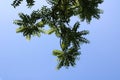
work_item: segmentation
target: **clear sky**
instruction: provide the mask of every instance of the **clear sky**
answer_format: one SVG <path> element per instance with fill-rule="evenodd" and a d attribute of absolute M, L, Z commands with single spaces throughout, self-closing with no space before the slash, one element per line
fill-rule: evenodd
<path fill-rule="evenodd" d="M 104 10 L 104 14 L 102 14 L 100 19 L 98 20 L 92 20 L 91 24 L 87 25 L 89 24 L 81 23 L 82 30 L 83 29 L 90 30 L 90 34 L 86 37 L 90 40 L 90 44 L 85 45 L 87 44 L 82 45 L 81 49 L 82 55 L 81 53 L 80 59 L 75 67 L 71 67 L 68 69 L 63 68 L 59 70 L 56 70 L 56 59 L 57 58 L 52 55 L 52 50 L 55 49 L 59 49 L 59 39 L 57 38 L 53 35 L 47 36 L 49 35 L 43 35 L 39 38 L 35 37 L 33 37 L 31 41 L 27 41 L 22 35 L 23 34 L 16 34 L 15 30 L 18 26 L 13 24 L 13 20 L 18 19 L 18 13 L 21 12 L 30 13 L 32 10 L 29 9 L 23 4 L 19 7 L 15 9 L 11 6 L 9 5 L 11 4 L 13 0 L 1 0 L 0 5 L 0 80 L 120 80 L 120 19 L 120 9 L 119 11 L 120 5 L 120 0 L 105 0 L 103 4 L 99 7 Z M 38 9 L 41 5 L 45 4 L 45 0 L 37 0 L 36 5 L 31 9 Z"/>

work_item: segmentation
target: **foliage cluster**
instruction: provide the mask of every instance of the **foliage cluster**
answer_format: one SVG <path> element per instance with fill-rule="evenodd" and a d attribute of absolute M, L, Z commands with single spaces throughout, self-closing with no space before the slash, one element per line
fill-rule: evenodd
<path fill-rule="evenodd" d="M 89 41 L 83 36 L 86 35 L 90 32 L 86 30 L 80 31 L 78 31 L 80 24 L 79 20 L 78 22 L 77 20 L 73 26 L 70 26 L 71 17 L 76 16 L 78 16 L 81 21 L 81 22 L 85 21 L 89 24 L 93 17 L 94 18 L 99 19 L 102 12 L 97 6 L 103 2 L 103 0 L 46 0 L 49 5 L 51 5 L 51 8 L 46 7 L 48 6 L 43 6 L 42 8 L 32 12 L 30 15 L 22 13 L 19 13 L 20 20 L 16 20 L 13 22 L 19 26 L 21 26 L 15 31 L 18 33 L 23 33 L 23 37 L 24 36 L 28 39 L 30 39 L 32 35 L 33 36 L 40 36 L 41 33 L 46 34 L 50 34 L 55 33 L 56 35 L 60 40 L 60 44 L 61 50 L 53 50 L 53 55 L 57 56 L 58 60 L 58 64 L 57 68 L 59 69 L 64 66 L 65 67 L 73 66 L 76 64 L 76 60 L 80 54 L 80 45 L 83 43 L 89 43 Z M 14 0 L 12 6 L 16 8 L 16 7 L 20 5 L 23 0 Z M 33 0 L 26 0 L 28 8 L 33 6 L 35 1 Z M 49 30 L 44 30 L 44 28 L 47 24 L 50 28 Z"/>

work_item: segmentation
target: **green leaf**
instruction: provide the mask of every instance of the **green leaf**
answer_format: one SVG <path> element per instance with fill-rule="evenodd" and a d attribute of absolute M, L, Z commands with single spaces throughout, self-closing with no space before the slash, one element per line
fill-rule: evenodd
<path fill-rule="evenodd" d="M 55 29 L 52 28 L 48 30 L 47 29 L 46 34 L 50 34 L 49 35 L 55 32 Z"/>
<path fill-rule="evenodd" d="M 44 27 L 44 25 L 45 25 L 43 21 L 41 21 L 36 24 L 38 27 Z"/>
<path fill-rule="evenodd" d="M 21 26 L 23 25 L 23 21 L 19 20 L 15 20 L 13 23 L 18 25 Z"/>
<path fill-rule="evenodd" d="M 27 36 L 26 34 L 26 40 L 30 41 L 31 37 L 32 36 L 28 34 Z"/>
<path fill-rule="evenodd" d="M 77 21 L 74 25 L 72 30 L 76 32 L 79 27 L 80 23 L 78 22 Z"/>
<path fill-rule="evenodd" d="M 16 29 L 16 33 L 23 32 L 25 29 L 25 27 L 20 27 Z"/>
<path fill-rule="evenodd" d="M 59 50 L 53 50 L 53 55 L 55 56 L 59 56 L 63 54 L 64 54 L 64 52 Z"/>

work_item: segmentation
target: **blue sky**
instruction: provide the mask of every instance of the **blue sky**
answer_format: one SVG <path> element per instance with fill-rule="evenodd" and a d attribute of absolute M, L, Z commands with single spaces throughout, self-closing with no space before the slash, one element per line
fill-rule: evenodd
<path fill-rule="evenodd" d="M 0 3 L 0 33 L 0 80 L 120 80 L 120 34 L 120 23 L 119 19 L 120 17 L 120 13 L 119 9 L 120 5 L 119 6 L 120 1 L 118 0 L 105 0 L 103 4 L 99 6 L 101 7 L 100 8 L 104 10 L 104 14 L 102 14 L 100 19 L 98 20 L 92 20 L 91 24 L 81 23 L 81 29 L 85 29 L 90 31 L 90 34 L 86 37 L 90 40 L 90 44 L 85 45 L 87 44 L 82 45 L 81 49 L 82 55 L 81 53 L 80 59 L 75 67 L 71 67 L 68 69 L 63 68 L 60 70 L 56 70 L 56 64 L 57 64 L 56 59 L 57 58 L 52 55 L 52 50 L 55 49 L 59 49 L 59 39 L 57 38 L 53 35 L 47 36 L 49 35 L 42 35 L 40 38 L 34 37 L 30 40 L 32 41 L 28 41 L 21 35 L 23 34 L 16 34 L 15 30 L 19 26 L 17 26 L 13 24 L 13 20 L 18 19 L 18 13 L 21 12 L 30 13 L 33 9 L 37 9 L 40 7 L 38 3 L 42 4 L 41 5 L 45 4 L 45 0 L 42 2 L 39 0 L 37 0 L 36 5 L 32 8 L 32 10 L 29 9 L 23 4 L 19 7 L 15 9 L 9 5 L 13 2 L 12 1 L 4 0 Z M 72 19 L 74 20 L 75 19 L 76 21 L 76 18 Z"/>

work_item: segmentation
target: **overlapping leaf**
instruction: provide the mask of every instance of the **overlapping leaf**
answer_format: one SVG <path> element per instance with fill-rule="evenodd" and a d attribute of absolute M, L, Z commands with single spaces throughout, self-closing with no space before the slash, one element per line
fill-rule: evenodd
<path fill-rule="evenodd" d="M 23 0 L 14 0 L 12 4 L 11 5 L 15 8 L 20 5 Z M 28 8 L 29 7 L 33 6 L 35 1 L 33 0 L 26 0 L 27 4 Z"/>

